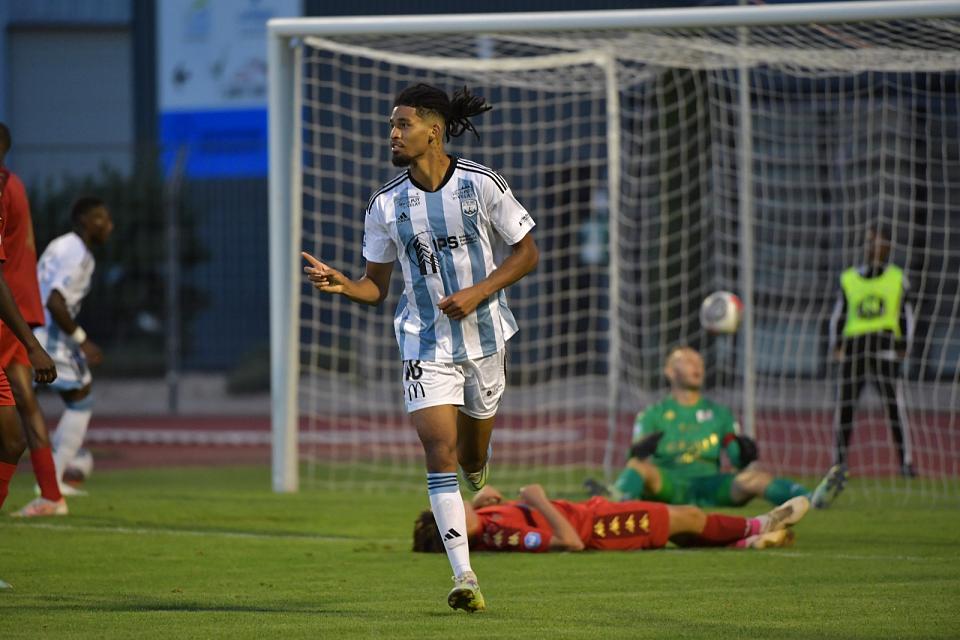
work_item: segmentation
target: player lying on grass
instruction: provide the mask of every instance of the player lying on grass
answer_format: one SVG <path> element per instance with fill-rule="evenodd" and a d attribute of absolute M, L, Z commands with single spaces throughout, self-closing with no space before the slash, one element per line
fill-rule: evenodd
<path fill-rule="evenodd" d="M 829 470 L 813 492 L 793 480 L 775 476 L 753 464 L 758 456 L 755 441 L 739 433 L 739 426 L 728 408 L 701 395 L 705 372 L 703 359 L 697 351 L 689 347 L 679 347 L 670 352 L 663 371 L 672 388 L 668 397 L 638 414 L 634 427 L 634 440 L 626 466 L 612 487 L 606 487 L 589 478 L 584 484 L 591 495 L 605 495 L 615 500 L 643 499 L 674 504 L 694 504 L 700 506 L 743 506 L 756 497 L 762 497 L 777 506 L 797 496 L 807 496 L 815 508 L 826 508 L 841 493 L 846 480 L 846 468 L 837 464 Z M 735 473 L 721 471 L 721 453 L 738 469 Z"/>
<path fill-rule="evenodd" d="M 599 496 L 580 502 L 549 499 L 541 485 L 534 484 L 521 488 L 519 501 L 504 501 L 501 493 L 489 485 L 475 495 L 472 503 L 465 503 L 468 539 L 473 550 L 532 552 L 598 550 L 637 550 L 663 548 L 669 541 L 683 547 L 705 547 L 722 546 L 757 549 L 786 546 L 792 543 L 794 537 L 790 527 L 801 519 L 809 508 L 809 500 L 805 496 L 796 497 L 767 513 L 753 518 L 707 513 L 694 506 L 674 506 L 655 502 L 633 501 L 613 502 Z M 415 522 L 413 551 L 440 552 L 445 548 L 431 511 L 423 511 Z"/>

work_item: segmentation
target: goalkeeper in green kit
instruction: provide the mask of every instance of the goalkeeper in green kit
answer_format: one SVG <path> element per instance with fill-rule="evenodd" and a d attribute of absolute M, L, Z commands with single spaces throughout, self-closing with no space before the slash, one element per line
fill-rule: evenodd
<path fill-rule="evenodd" d="M 703 359 L 697 351 L 688 347 L 679 347 L 668 355 L 664 372 L 671 385 L 671 395 L 637 415 L 633 440 L 627 465 L 611 488 L 589 479 L 584 484 L 591 494 L 606 494 L 615 500 L 647 500 L 675 504 L 693 504 L 699 506 L 742 506 L 758 495 L 777 506 L 797 496 L 806 496 L 815 508 L 828 507 L 844 488 L 847 472 L 841 464 L 832 467 L 813 492 L 793 481 L 756 468 L 757 448 L 753 440 L 739 433 L 739 426 L 729 409 L 700 395 L 705 373 Z M 722 452 L 738 471 L 731 473 L 720 472 Z"/>

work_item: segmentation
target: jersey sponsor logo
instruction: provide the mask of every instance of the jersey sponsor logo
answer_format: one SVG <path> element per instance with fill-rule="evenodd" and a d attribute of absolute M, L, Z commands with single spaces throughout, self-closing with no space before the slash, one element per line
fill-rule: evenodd
<path fill-rule="evenodd" d="M 531 221 L 531 217 L 529 213 L 525 213 L 521 218 L 519 221 L 519 225 L 522 226 L 526 223 L 530 222 Z"/>
<path fill-rule="evenodd" d="M 469 217 L 475 216 L 479 210 L 479 203 L 477 199 L 473 198 L 460 199 L 460 205 L 462 214 Z"/>
<path fill-rule="evenodd" d="M 398 224 L 406 222 L 410 220 L 408 213 L 406 209 L 400 211 L 396 219 L 396 223 Z"/>
<path fill-rule="evenodd" d="M 885 303 L 883 298 L 875 295 L 869 295 L 859 302 L 857 309 L 857 313 L 860 318 L 865 319 L 875 319 L 883 316 L 885 311 Z"/>
<path fill-rule="evenodd" d="M 412 401 L 416 399 L 426 398 L 424 385 L 420 382 L 415 382 L 408 385 L 406 392 L 408 401 Z"/>
<path fill-rule="evenodd" d="M 442 251 L 446 248 L 453 249 L 477 243 L 479 240 L 478 236 L 471 234 L 463 234 L 458 236 L 435 237 L 433 245 L 437 251 Z"/>
<path fill-rule="evenodd" d="M 468 185 L 459 189 L 454 192 L 453 197 L 459 200 L 470 198 L 476 198 L 474 189 L 472 185 Z"/>
<path fill-rule="evenodd" d="M 400 196 L 394 197 L 394 206 L 399 210 L 408 210 L 411 208 L 420 206 L 421 202 L 421 198 L 419 194 L 411 194 L 413 195 Z"/>
<path fill-rule="evenodd" d="M 407 246 L 407 251 L 412 260 L 417 263 L 420 275 L 439 274 L 439 259 L 435 253 L 431 250 L 432 244 L 429 231 L 423 231 L 412 238 Z"/>
<path fill-rule="evenodd" d="M 503 388 L 503 383 L 497 383 L 494 387 L 489 389 L 485 390 L 486 397 L 491 397 L 495 394 L 499 393 Z"/>
<path fill-rule="evenodd" d="M 712 410 L 706 409 L 708 410 L 698 410 L 696 413 L 696 418 L 699 424 L 700 423 L 714 419 Z"/>
<path fill-rule="evenodd" d="M 528 532 L 524 537 L 523 544 L 524 548 L 529 549 L 538 549 L 542 542 L 542 538 L 539 532 Z"/>

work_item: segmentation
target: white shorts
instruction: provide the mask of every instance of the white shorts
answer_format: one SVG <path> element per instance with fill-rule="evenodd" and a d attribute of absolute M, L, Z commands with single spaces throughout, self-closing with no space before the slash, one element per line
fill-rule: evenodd
<path fill-rule="evenodd" d="M 57 372 L 57 379 L 48 386 L 57 391 L 69 391 L 83 388 L 92 382 L 92 376 L 87 361 L 81 349 L 63 335 L 59 330 L 49 331 L 47 327 L 38 327 L 33 329 L 33 333 L 55 363 Z"/>
<path fill-rule="evenodd" d="M 403 362 L 401 379 L 405 405 L 408 413 L 433 406 L 448 405 L 458 406 L 461 412 L 473 418 L 482 419 L 494 416 L 505 388 L 505 349 L 494 354 L 480 359 L 454 363 L 433 362 L 410 360 Z"/>

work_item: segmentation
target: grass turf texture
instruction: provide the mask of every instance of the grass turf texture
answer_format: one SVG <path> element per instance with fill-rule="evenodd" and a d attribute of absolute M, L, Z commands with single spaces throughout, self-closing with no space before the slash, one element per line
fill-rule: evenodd
<path fill-rule="evenodd" d="M 0 519 L 0 577 L 15 588 L 0 590 L 0 612 L 4 638 L 465 638 L 955 638 L 960 628 L 960 512 L 955 508 L 854 503 L 811 514 L 797 526 L 797 545 L 790 549 L 747 552 L 708 550 L 530 555 L 520 554 L 475 554 L 473 560 L 490 610 L 473 616 L 448 609 L 445 600 L 450 572 L 445 556 L 409 552 L 413 515 L 428 504 L 424 494 L 305 491 L 295 495 L 272 495 L 266 468 L 101 472 L 87 484 L 92 496 L 70 500 L 70 517 L 17 522 L 6 515 L 32 497 L 30 474 L 19 473 Z M 744 514 L 767 509 L 758 502 Z"/>

